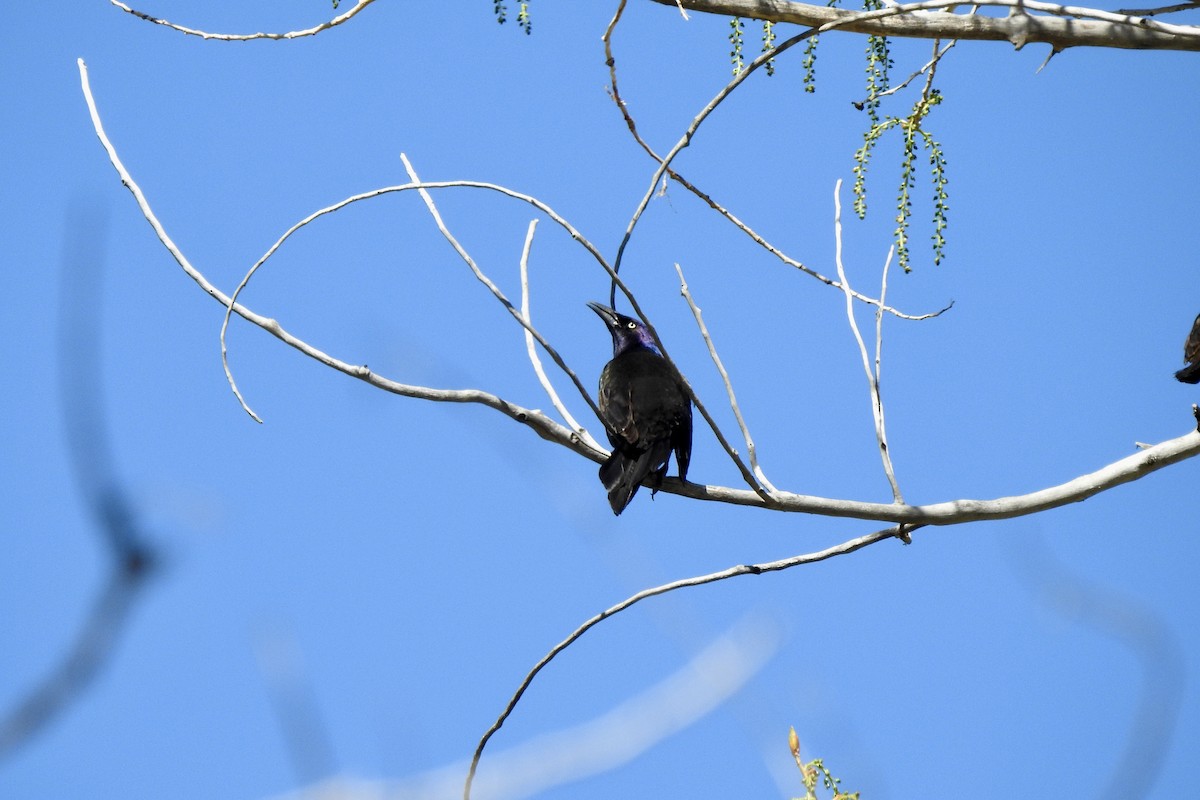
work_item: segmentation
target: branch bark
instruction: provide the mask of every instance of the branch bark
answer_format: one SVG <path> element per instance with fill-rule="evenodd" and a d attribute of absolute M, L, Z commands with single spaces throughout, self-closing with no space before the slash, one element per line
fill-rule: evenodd
<path fill-rule="evenodd" d="M 992 0 L 977 5 L 1008 7 L 1014 11 L 1007 17 L 988 17 L 973 13 L 957 14 L 940 11 L 898 12 L 893 8 L 878 12 L 861 12 L 785 0 L 677 0 L 684 8 L 691 11 L 798 24 L 810 27 L 829 27 L 848 32 L 898 37 L 931 39 L 935 38 L 1009 42 L 1019 49 L 1029 43 L 1045 43 L 1058 50 L 1074 47 L 1200 51 L 1200 26 L 1162 25 L 1144 17 L 1115 14 L 1110 12 L 1018 0 Z M 659 4 L 676 7 L 676 0 L 652 0 Z M 1047 15 L 1031 15 L 1028 11 L 1044 11 Z M 1105 19 L 1079 19 L 1099 16 Z M 950 1 L 935 5 L 950 6 Z"/>

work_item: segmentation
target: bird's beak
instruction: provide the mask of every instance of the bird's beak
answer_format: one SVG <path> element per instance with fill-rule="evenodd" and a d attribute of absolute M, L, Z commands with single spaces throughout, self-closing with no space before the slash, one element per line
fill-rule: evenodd
<path fill-rule="evenodd" d="M 599 303 L 589 302 L 587 304 L 605 323 L 611 329 L 618 326 L 618 320 L 616 312 L 612 309 Z"/>

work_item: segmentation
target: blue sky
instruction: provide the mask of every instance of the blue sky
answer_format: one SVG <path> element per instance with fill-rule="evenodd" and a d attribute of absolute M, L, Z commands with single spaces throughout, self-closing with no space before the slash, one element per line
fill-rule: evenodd
<path fill-rule="evenodd" d="M 116 472 L 162 562 L 94 685 L 0 765 L 0 797 L 268 798 L 329 778 L 398 789 L 449 765 L 454 776 L 531 666 L 585 619 L 641 589 L 681 578 L 817 550 L 879 528 L 879 523 L 785 515 L 642 493 L 620 519 L 611 515 L 593 465 L 488 409 L 397 398 L 323 367 L 236 318 L 229 331 L 230 365 L 263 426 L 241 412 L 222 374 L 218 336 L 223 310 L 185 276 L 154 236 L 96 142 L 79 86 L 76 58 L 84 58 L 109 136 L 170 234 L 194 264 L 224 291 L 295 221 L 348 195 L 405 182 L 401 151 L 425 180 L 487 180 L 533 195 L 557 209 L 610 258 L 654 171 L 608 98 L 601 35 L 615 4 L 534 4 L 534 35 L 496 24 L 488 2 L 376 3 L 346 26 L 295 42 L 210 43 L 147 24 L 100 2 L 64 11 L 33 3 L 7 21 L 0 57 L 4 295 L 0 327 L 9 352 L 1 447 L 0 713 L 7 713 L 64 655 L 105 579 L 106 557 L 72 473 L 59 379 L 64 262 L 102 275 L 88 305 L 99 313 L 97 386 Z M 787 750 L 787 729 L 863 797 L 1101 795 L 1111 786 L 1144 698 L 1165 703 L 1175 724 L 1120 786 L 1142 797 L 1180 797 L 1192 790 L 1200 729 L 1195 462 L 1185 462 L 1081 503 L 1028 518 L 917 531 L 911 546 L 889 541 L 831 561 L 656 597 L 597 627 L 545 669 L 484 755 L 479 780 L 492 780 L 516 749 L 563 731 L 580 740 L 617 707 L 684 680 L 727 637 L 741 644 L 739 689 L 698 684 L 724 701 L 624 764 L 543 790 L 539 797 L 788 797 L 803 794 Z M 913 274 L 892 273 L 888 299 L 910 313 L 956 305 L 936 321 L 885 323 L 884 388 L 893 461 L 910 503 L 1016 495 L 1062 482 L 1190 429 L 1197 390 L 1171 380 L 1200 300 L 1194 135 L 1200 111 L 1185 53 L 1064 52 L 1038 74 L 1045 48 L 961 43 L 938 68 L 944 102 L 927 123 L 948 153 L 951 209 L 947 261 L 929 264 L 929 189 L 916 189 Z M 737 431 L 671 266 L 680 263 L 733 379 L 767 474 L 778 487 L 806 494 L 887 502 L 861 367 L 839 293 L 780 264 L 676 185 L 646 210 L 622 268 L 687 376 L 733 438 Z M 328 353 L 405 383 L 488 390 L 527 407 L 551 408 L 525 357 L 522 334 L 438 234 L 419 198 L 408 192 L 364 202 L 302 230 L 257 275 L 242 301 Z M 777 76 L 753 75 L 707 122 L 675 166 L 770 240 L 825 273 L 833 273 L 832 195 L 863 133 L 861 39 L 829 34 L 820 44 L 817 93 L 802 93 L 799 47 L 780 60 Z M 455 189 L 435 196 L 447 224 L 509 297 L 519 297 L 518 260 L 529 219 L 541 216 L 530 264 L 535 322 L 591 387 L 609 354 L 609 336 L 584 303 L 607 298 L 607 282 L 592 259 L 533 209 L 493 195 Z M 636 0 L 614 38 L 624 95 L 648 141 L 664 152 L 728 78 L 726 22 Z M 845 219 L 846 267 L 855 286 L 873 293 L 887 249 L 898 169 L 894 145 L 883 144 L 871 168 L 867 221 Z M 309 27 L 331 14 L 326 2 L 197 8 L 165 1 L 145 10 L 196 28 L 239 32 Z M 698 428 L 690 479 L 738 487 L 738 475 L 708 432 Z M 928 60 L 929 43 L 894 45 L 899 78 Z M 602 431 L 563 378 L 556 387 L 595 435 Z"/>

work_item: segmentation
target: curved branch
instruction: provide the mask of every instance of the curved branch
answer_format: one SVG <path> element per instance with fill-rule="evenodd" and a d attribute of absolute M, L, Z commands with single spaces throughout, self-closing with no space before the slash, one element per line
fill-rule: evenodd
<path fill-rule="evenodd" d="M 207 32 L 182 26 L 131 8 L 119 0 L 110 0 L 111 4 L 124 11 L 143 20 L 189 35 L 193 35 L 207 40 L 230 41 L 244 41 L 264 39 L 275 40 L 285 40 L 314 35 L 346 22 L 376 0 L 358 0 L 357 4 L 348 11 L 328 21 L 311 28 L 283 33 L 225 34 Z"/>
<path fill-rule="evenodd" d="M 363 365 L 355 365 L 336 359 L 288 332 L 276 320 L 260 315 L 243 305 L 236 303 L 211 283 L 186 257 L 169 236 L 150 208 L 143 193 L 124 166 L 103 130 L 91 91 L 86 64 L 78 58 L 81 82 L 96 133 L 124 184 L 130 191 L 160 240 L 183 269 L 208 295 L 228 309 L 318 362 L 384 390 L 399 395 L 442 402 L 477 403 L 494 409 L 531 428 L 543 438 L 560 444 L 596 462 L 601 462 L 605 454 L 588 447 L 574 432 L 538 411 L 522 407 L 490 393 L 477 389 L 452 390 L 405 384 L 382 377 Z M 308 221 L 352 202 L 386 193 L 421 187 L 435 188 L 463 183 L 431 183 L 390 187 L 350 198 L 313 214 L 287 232 L 268 252 L 268 257 L 297 229 Z M 540 202 L 498 186 L 480 184 L 478 188 L 488 188 L 529 201 L 565 226 L 593 252 L 593 248 L 559 216 Z"/>
<path fill-rule="evenodd" d="M 93 517 L 92 524 L 109 561 L 103 585 L 64 657 L 10 708 L 0 713 L 0 762 L 10 756 L 78 700 L 106 666 L 159 564 L 156 550 L 147 539 L 140 514 L 118 474 L 105 421 L 101 358 L 97 340 L 100 309 L 96 299 L 100 294 L 103 245 L 95 241 L 105 228 L 93 218 L 69 219 L 59 315 L 59 388 L 70 462 L 78 492 Z"/>
<path fill-rule="evenodd" d="M 485 733 L 478 744 L 470 765 L 464 787 L 464 800 L 469 800 L 472 785 L 482 753 L 490 739 L 503 725 L 535 678 L 551 661 L 588 631 L 604 620 L 627 609 L 645 599 L 683 588 L 717 582 L 738 576 L 785 570 L 798 565 L 822 561 L 838 555 L 847 554 L 883 540 L 907 534 L 914 529 L 908 526 L 896 526 L 852 539 L 824 550 L 767 563 L 735 566 L 719 572 L 679 580 L 656 587 L 643 590 L 590 618 L 548 652 L 528 673 L 499 717 Z"/>
<path fill-rule="evenodd" d="M 1143 17 L 1027 0 L 986 0 L 971 5 L 1007 7 L 1018 11 L 1007 17 L 988 17 L 975 14 L 959 14 L 937 11 L 915 14 L 910 12 L 953 6 L 953 2 L 914 3 L 871 12 L 849 11 L 787 0 L 677 0 L 686 8 L 696 12 L 745 17 L 874 35 L 931 39 L 936 38 L 1009 42 L 1018 48 L 1030 43 L 1047 43 L 1057 50 L 1075 47 L 1200 51 L 1200 26 L 1165 25 Z M 676 0 L 652 0 L 663 5 L 676 5 Z M 1038 11 L 1057 16 L 1032 16 L 1028 11 Z"/>

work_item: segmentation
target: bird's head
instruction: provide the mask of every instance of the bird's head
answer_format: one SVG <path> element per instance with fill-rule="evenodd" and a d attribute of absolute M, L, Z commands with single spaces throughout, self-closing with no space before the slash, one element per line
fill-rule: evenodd
<path fill-rule="evenodd" d="M 620 314 L 608 307 L 591 301 L 588 305 L 602 319 L 612 335 L 614 357 L 636 348 L 643 348 L 648 349 L 655 353 L 660 354 L 658 348 L 646 327 L 636 319 Z"/>

